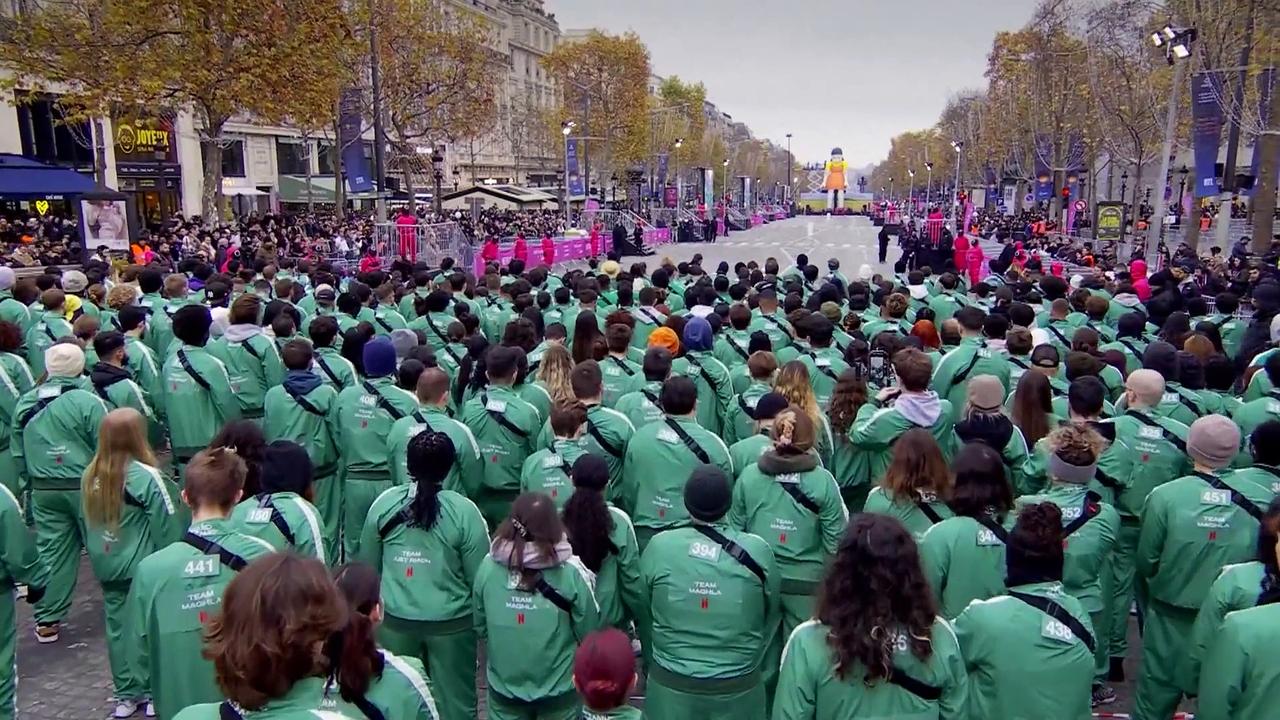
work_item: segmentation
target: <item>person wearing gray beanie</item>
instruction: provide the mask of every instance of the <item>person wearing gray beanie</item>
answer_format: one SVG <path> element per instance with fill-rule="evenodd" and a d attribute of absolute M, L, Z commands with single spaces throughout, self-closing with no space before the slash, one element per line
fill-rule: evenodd
<path fill-rule="evenodd" d="M 713 465 L 699 465 L 693 470 L 684 486 L 684 505 L 694 522 L 653 535 L 641 558 L 642 596 L 654 598 L 654 625 L 648 642 L 655 661 L 649 669 L 645 712 L 660 718 L 697 718 L 700 708 L 712 706 L 724 709 L 717 717 L 763 718 L 767 677 L 761 675 L 759 659 L 777 630 L 781 578 L 771 546 L 759 536 L 732 527 L 724 520 L 733 501 L 729 474 Z M 696 695 L 684 689 L 693 683 L 704 687 Z"/>
<path fill-rule="evenodd" d="M 1270 488 L 1224 472 L 1238 452 L 1241 436 L 1238 427 L 1226 417 L 1216 414 L 1200 418 L 1191 425 L 1185 445 L 1194 467 L 1189 474 L 1161 485 L 1151 492 L 1142 508 L 1140 538 L 1136 557 L 1138 577 L 1148 590 L 1141 667 L 1136 698 L 1135 717 L 1151 718 L 1172 716 L 1183 693 L 1194 690 L 1197 680 L 1174 673 L 1190 649 L 1188 641 L 1198 612 L 1222 567 L 1254 559 L 1260 520 L 1275 493 Z"/>

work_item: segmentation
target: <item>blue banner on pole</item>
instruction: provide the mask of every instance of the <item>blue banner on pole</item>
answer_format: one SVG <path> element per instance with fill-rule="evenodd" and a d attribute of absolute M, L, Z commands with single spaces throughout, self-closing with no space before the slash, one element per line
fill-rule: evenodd
<path fill-rule="evenodd" d="M 570 197 L 585 196 L 585 187 L 579 164 L 578 139 L 570 137 L 567 141 L 566 148 L 567 188 Z"/>
<path fill-rule="evenodd" d="M 362 94 L 358 86 L 344 90 L 340 98 L 339 115 L 339 143 L 341 150 L 341 162 L 348 189 L 353 193 L 366 193 L 374 190 L 375 186 L 364 150 L 362 139 Z"/>
<path fill-rule="evenodd" d="M 1191 86 L 1192 114 L 1192 132 L 1195 172 L 1194 196 L 1198 198 L 1213 197 L 1219 193 L 1216 164 L 1223 121 L 1223 113 L 1220 101 L 1222 94 L 1222 84 L 1220 75 L 1216 71 L 1193 74 Z"/>
<path fill-rule="evenodd" d="M 1048 135 L 1040 134 L 1036 138 L 1034 165 L 1035 172 L 1034 191 L 1034 198 L 1037 202 L 1050 200 L 1053 196 L 1053 175 L 1050 163 L 1050 158 L 1052 154 L 1052 140 Z"/>
<path fill-rule="evenodd" d="M 1265 128 L 1269 126 L 1271 94 L 1274 90 L 1276 68 L 1268 67 L 1263 69 L 1257 77 L 1258 89 L 1258 106 L 1259 127 Z M 1261 157 L 1260 146 L 1261 136 L 1255 136 L 1253 150 L 1251 169 L 1250 173 L 1254 179 L 1254 183 L 1247 194 L 1252 196 L 1262 180 L 1259 176 L 1259 165 Z"/>

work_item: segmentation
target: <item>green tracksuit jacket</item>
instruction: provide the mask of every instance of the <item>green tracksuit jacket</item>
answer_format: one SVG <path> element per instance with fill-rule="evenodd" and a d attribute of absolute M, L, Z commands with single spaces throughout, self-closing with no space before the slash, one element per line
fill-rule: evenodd
<path fill-rule="evenodd" d="M 1141 410 L 1129 410 L 1112 420 L 1115 431 L 1115 440 L 1104 454 L 1099 469 L 1109 477 L 1098 476 L 1092 486 L 1106 502 L 1113 505 L 1122 517 L 1136 518 L 1141 512 L 1144 504 L 1152 491 L 1169 480 L 1184 475 L 1191 465 L 1184 451 L 1174 442 L 1173 437 L 1185 442 L 1189 429 L 1177 421 Z M 1118 481 L 1118 487 L 1112 487 L 1111 479 Z"/>
<path fill-rule="evenodd" d="M 364 718 L 363 712 L 348 713 L 344 710 L 323 708 L 328 707 L 337 708 L 337 704 L 330 698 L 326 698 L 326 678 L 313 677 L 298 681 L 283 697 L 271 700 L 258 710 L 244 713 L 245 717 L 254 720 L 360 720 Z M 189 706 L 174 716 L 173 720 L 227 720 L 225 704 L 216 699 Z"/>
<path fill-rule="evenodd" d="M 363 698 L 388 720 L 440 720 L 441 716 L 425 670 L 421 661 L 412 657 L 397 655 L 380 648 L 384 663 L 382 675 L 372 679 L 371 684 Z M 331 684 L 321 707 L 325 710 L 337 710 L 347 717 L 358 719 L 368 717 L 356 705 L 343 700 L 337 687 Z"/>
<path fill-rule="evenodd" d="M 1094 675 L 1093 653 L 1071 628 L 1028 603 L 1006 594 L 986 600 L 978 600 L 969 605 L 953 623 L 970 679 L 969 718 L 1035 718 L 1039 720 L 1087 720 L 1091 717 L 1090 690 Z M 1015 586 L 1010 591 L 1049 599 L 1065 610 L 1094 638 L 1095 634 L 1089 615 L 1059 583 L 1048 582 Z"/>
<path fill-rule="evenodd" d="M 1280 645 L 1280 604 L 1268 605 L 1228 613 L 1210 647 L 1204 663 L 1205 670 L 1201 678 L 1196 716 L 1200 720 L 1262 720 L 1273 716 L 1280 699 L 1280 666 L 1274 660 L 1275 648 Z"/>
<path fill-rule="evenodd" d="M 31 310 L 25 305 L 13 298 L 10 290 L 0 291 L 0 320 L 15 324 L 24 335 L 29 330 L 33 320 Z"/>
<path fill-rule="evenodd" d="M 321 517 L 317 508 L 304 498 L 292 492 L 265 493 L 245 499 L 235 507 L 230 517 L 239 532 L 265 541 L 278 551 L 292 550 L 305 557 L 312 557 L 329 564 L 334 560 L 326 551 Z"/>
<path fill-rule="evenodd" d="M 772 720 L 845 720 L 851 718 L 892 718 L 896 720 L 962 720 L 968 717 L 969 678 L 955 633 L 947 621 L 937 618 L 932 629 L 932 654 L 925 662 L 917 659 L 900 631 L 895 632 L 893 665 L 901 672 L 942 692 L 938 700 L 927 700 L 897 685 L 881 680 L 869 685 L 863 681 L 865 670 L 861 665 L 849 668 L 844 679 L 836 673 L 836 661 L 828 641 L 830 629 L 815 619 L 804 623 L 792 633 L 784 649 L 772 716 Z"/>
<path fill-rule="evenodd" d="M 971 601 L 988 599 L 1005 592 L 1005 542 L 997 532 L 984 526 L 972 517 L 959 516 L 946 519 L 928 529 L 919 543 L 922 565 L 939 604 L 939 610 L 943 617 L 956 618 Z M 1006 527 L 1012 525 L 1011 517 L 996 523 Z"/>
<path fill-rule="evenodd" d="M 735 443 L 756 434 L 756 424 L 752 416 L 756 404 L 762 396 L 772 391 L 772 386 L 766 383 L 755 381 L 751 381 L 750 385 L 744 390 L 736 395 L 730 403 L 724 420 L 722 437 L 726 443 L 731 446 Z"/>
<path fill-rule="evenodd" d="M 652 533 L 685 524 L 689 517 L 683 501 L 684 488 L 692 469 L 703 461 L 683 441 L 673 425 L 677 425 L 713 464 L 721 468 L 731 479 L 735 475 L 728 449 L 722 440 L 689 417 L 668 417 L 661 422 L 652 423 L 637 430 L 629 445 L 623 467 L 622 506 L 630 513 L 644 546 Z"/>
<path fill-rule="evenodd" d="M 952 409 L 952 421 L 957 420 L 966 403 L 966 392 L 968 381 L 980 375 L 991 375 L 999 379 L 1006 393 L 1010 392 L 1010 363 L 1003 353 L 989 349 L 982 338 L 964 337 L 958 346 L 943 355 L 933 374 L 932 387 L 941 397 L 949 401 Z"/>
<path fill-rule="evenodd" d="M 267 390 L 281 383 L 284 375 L 284 368 L 274 343 L 263 335 L 248 337 L 241 342 L 231 342 L 225 336 L 211 343 L 208 347 L 210 353 L 221 360 L 226 368 L 243 417 L 258 418 L 262 417 L 264 398 Z"/>
<path fill-rule="evenodd" d="M 472 603 L 476 632 L 488 647 L 486 674 L 490 696 L 520 703 L 528 703 L 573 693 L 572 671 L 573 657 L 579 642 L 599 626 L 599 610 L 593 592 L 591 575 L 576 558 L 540 571 L 543 580 L 568 602 L 567 610 L 560 608 L 540 592 L 520 589 L 517 576 L 509 572 L 507 566 L 490 556 L 481 561 L 475 578 Z"/>
<path fill-rule="evenodd" d="M 621 397 L 632 390 L 639 384 L 643 382 L 643 375 L 641 365 L 627 358 L 619 357 L 611 354 L 598 363 L 602 372 L 604 390 L 602 401 L 605 407 L 614 408 Z"/>
<path fill-rule="evenodd" d="M 871 478 L 882 478 L 892 459 L 892 443 L 908 430 L 920 427 L 904 416 L 900 410 L 892 405 L 878 409 L 873 402 L 868 402 L 860 408 L 856 419 L 849 432 L 849 436 L 854 445 L 868 452 Z M 940 400 L 940 414 L 933 424 L 927 428 L 939 444 L 945 457 L 949 462 L 956 452 L 952 406 L 947 400 Z"/>
<path fill-rule="evenodd" d="M 636 321 L 632 336 L 631 345 L 642 350 L 647 349 L 649 336 L 655 330 L 666 322 L 667 316 L 651 307 L 635 307 L 631 312 Z"/>
<path fill-rule="evenodd" d="M 350 361 L 343 357 L 338 349 L 333 347 L 315 348 L 313 364 L 313 372 L 320 376 L 323 382 L 330 385 L 337 391 L 357 385 L 358 374 Z"/>
<path fill-rule="evenodd" d="M 810 384 L 815 393 L 819 407 L 826 408 L 841 373 L 850 366 L 843 360 L 843 353 L 833 345 L 825 348 L 815 348 L 801 354 L 798 360 L 804 364 L 809 372 Z"/>
<path fill-rule="evenodd" d="M 240 417 L 240 404 L 236 398 L 225 364 L 202 347 L 181 344 L 166 359 L 162 372 L 164 387 L 163 403 L 176 462 L 183 465 L 197 452 L 205 448 L 226 422 Z M 180 359 L 185 357 L 191 368 L 189 373 Z"/>
<path fill-rule="evenodd" d="M 1196 617 L 1185 654 L 1179 664 L 1181 687 L 1186 694 L 1193 696 L 1198 693 L 1205 655 L 1229 613 L 1257 606 L 1266 572 L 1264 565 L 1256 560 L 1242 563 L 1226 565 L 1210 587 L 1208 594 Z"/>
<path fill-rule="evenodd" d="M 161 379 L 161 363 L 157 361 L 155 352 L 142 341 L 131 336 L 125 336 L 127 361 L 128 367 L 134 379 L 142 388 L 152 400 L 153 406 L 158 412 L 162 409 L 157 401 L 163 391 L 163 383 Z"/>
<path fill-rule="evenodd" d="M 135 460 L 130 462 L 125 479 L 124 493 L 118 526 L 114 528 L 86 526 L 85 545 L 95 577 L 103 584 L 131 580 L 141 562 L 152 553 L 178 540 L 185 529 L 180 524 L 178 488 L 156 468 Z"/>
<path fill-rule="evenodd" d="M 399 515 L 409 507 L 416 493 L 416 485 L 404 485 L 385 490 L 372 504 L 362 526 L 356 558 L 378 570 L 382 577 L 382 599 L 387 615 L 404 620 L 440 622 L 470 615 L 473 583 L 478 570 L 488 553 L 488 529 L 476 505 L 460 493 L 443 489 L 438 493 L 439 515 L 429 531 L 418 528 Z"/>
<path fill-rule="evenodd" d="M 1090 518 L 1064 538 L 1064 568 L 1062 585 L 1067 593 L 1077 600 L 1085 611 L 1092 615 L 1102 612 L 1110 599 L 1103 596 L 1102 575 L 1106 569 L 1119 536 L 1120 518 L 1114 507 L 1088 496 L 1089 490 L 1085 486 L 1054 482 L 1043 494 L 1020 496 L 1017 501 L 1019 507 L 1044 502 L 1053 503 L 1061 509 L 1064 527 L 1068 527 L 1085 514 L 1088 505 Z"/>
<path fill-rule="evenodd" d="M 25 335 L 26 359 L 35 377 L 41 377 L 45 373 L 44 354 L 46 349 L 62 338 L 72 335 L 72 326 L 61 313 L 45 311 L 34 316 L 33 322 Z"/>
<path fill-rule="evenodd" d="M 389 336 L 393 330 L 406 328 L 407 324 L 404 318 L 396 309 L 380 307 L 373 312 L 372 326 L 377 335 Z"/>
<path fill-rule="evenodd" d="M 478 492 L 474 496 L 490 524 L 495 527 L 507 514 L 510 503 L 519 492 L 522 463 L 536 448 L 537 435 L 543 421 L 535 407 L 519 397 L 511 387 L 491 385 L 464 404 L 460 419 L 471 431 L 479 444 L 484 466 Z"/>
<path fill-rule="evenodd" d="M 6 485 L 0 483 L 0 666 L 6 669 L 0 676 L 0 719 L 11 720 L 16 717 L 16 627 L 17 621 L 14 594 L 14 585 L 25 584 L 31 587 L 45 587 L 47 580 L 46 569 L 38 558 L 32 536 L 24 521 L 23 510 L 17 498 Z"/>
<path fill-rule="evenodd" d="M 685 374 L 696 383 L 698 393 L 696 413 L 699 424 L 713 433 L 720 435 L 723 420 L 733 396 L 731 376 L 727 367 L 713 356 L 713 352 L 702 352 L 688 351 L 684 359 L 688 362 Z"/>
<path fill-rule="evenodd" d="M 396 386 L 392 377 L 371 378 L 341 391 L 334 402 L 330 412 L 338 445 L 342 469 L 347 478 L 356 477 L 389 482 L 391 477 L 386 442 L 395 421 L 412 413 L 420 407 L 414 395 Z"/>
<path fill-rule="evenodd" d="M 658 405 L 658 400 L 662 382 L 658 381 L 646 381 L 619 399 L 615 409 L 624 414 L 636 429 L 640 428 L 645 425 L 662 420 L 666 416 Z"/>
<path fill-rule="evenodd" d="M 744 365 L 749 357 L 748 350 L 751 332 L 747 330 L 740 330 L 728 329 L 716 338 L 713 350 L 714 356 L 732 371 Z"/>
<path fill-rule="evenodd" d="M 215 682 L 212 664 L 201 656 L 204 626 L 220 609 L 222 594 L 236 572 L 219 554 L 207 554 L 184 541 L 178 541 L 143 559 L 137 567 L 129 597 L 129 633 L 135 643 L 136 670 L 141 674 L 153 700 L 158 717 L 164 720 L 174 717 L 179 710 L 193 704 L 218 701 L 222 696 Z M 273 548 L 266 542 L 238 532 L 230 519 L 214 519 L 193 524 L 187 533 L 219 546 L 246 561 L 272 552 Z"/>
<path fill-rule="evenodd" d="M 940 521 L 954 516 L 951 509 L 933 494 L 929 493 L 914 501 L 901 500 L 893 497 L 880 485 L 869 490 L 863 511 L 888 515 L 897 518 L 912 533 L 917 542 L 921 541 L 925 534 L 935 523 L 930 513 Z"/>
<path fill-rule="evenodd" d="M 405 485 L 413 482 L 408 470 L 407 455 L 409 441 L 419 434 L 429 430 L 446 434 L 453 443 L 456 455 L 454 465 L 444 480 L 443 487 L 463 494 L 470 497 L 478 490 L 484 470 L 479 444 L 467 426 L 449 416 L 443 409 L 432 406 L 423 406 L 394 423 L 387 438 L 387 448 L 394 484 Z"/>
<path fill-rule="evenodd" d="M 628 445 L 635 433 L 635 426 L 622 412 L 597 404 L 587 405 L 588 424 L 587 429 L 576 442 L 585 451 L 603 458 L 609 466 L 611 487 L 610 498 L 614 497 L 622 477 L 623 463 Z M 536 446 L 544 449 L 551 448 L 554 437 L 548 420 L 542 426 Z"/>
<path fill-rule="evenodd" d="M 0 483 L 16 494 L 23 494 L 19 481 L 19 472 L 10 449 L 14 411 L 20 398 L 34 386 L 25 361 L 18 356 L 10 353 L 0 353 Z"/>
<path fill-rule="evenodd" d="M 637 538 L 630 517 L 622 510 L 610 504 L 609 509 L 612 521 L 609 539 L 616 551 L 607 553 L 595 577 L 595 595 L 598 602 L 600 625 L 627 630 L 630 622 L 645 617 L 645 592 L 640 573 L 640 551 Z"/>
<path fill-rule="evenodd" d="M 96 451 L 99 425 L 107 410 L 103 401 L 89 389 L 87 381 L 81 377 L 71 378 L 57 377 L 25 393 L 15 406 L 11 429 L 13 455 L 19 468 L 29 480 L 33 489 L 78 490 L 81 476 Z"/>
<path fill-rule="evenodd" d="M 776 353 L 781 348 L 789 346 L 792 342 L 791 327 L 780 308 L 772 314 L 768 315 L 757 309 L 752 312 L 753 317 L 748 329 L 751 334 L 757 331 L 763 331 L 769 336 L 773 349 Z"/>
<path fill-rule="evenodd" d="M 520 484 L 520 493 L 537 492 L 548 495 L 556 505 L 557 510 L 562 510 L 574 491 L 571 479 L 572 467 L 578 458 L 588 453 L 576 440 L 565 438 L 558 438 L 553 443 L 552 447 L 540 449 L 529 456 L 522 465 Z"/>

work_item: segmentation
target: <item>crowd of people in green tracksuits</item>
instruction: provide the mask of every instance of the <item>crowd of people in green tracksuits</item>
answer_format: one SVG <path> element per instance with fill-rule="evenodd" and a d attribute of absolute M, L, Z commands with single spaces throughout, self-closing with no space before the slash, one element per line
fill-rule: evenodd
<path fill-rule="evenodd" d="M 564 720 L 583 718 L 850 720 L 857 718 L 1081 719 L 1117 700 L 1112 686 L 1138 661 L 1133 718 L 1164 720 L 1187 708 L 1203 720 L 1272 718 L 1280 696 L 1280 286 L 1263 279 L 1243 299 L 1227 291 L 1208 301 L 1182 273 L 997 274 L 975 284 L 950 271 L 848 278 L 833 259 L 824 272 L 801 254 L 794 263 L 620 265 L 616 259 L 559 274 L 515 261 L 477 278 L 452 263 L 355 274 L 289 260 L 217 271 L 196 262 L 168 276 L 151 267 L 95 268 L 20 280 L 0 269 L 0 668 L 16 668 L 16 601 L 32 604 L 37 642 L 58 643 L 84 556 L 100 589 L 115 716 L 190 720 L 425 719 Z M 0 720 L 16 717 L 16 671 L 0 677 Z M 1133 615 L 1143 642 L 1129 647 Z"/>

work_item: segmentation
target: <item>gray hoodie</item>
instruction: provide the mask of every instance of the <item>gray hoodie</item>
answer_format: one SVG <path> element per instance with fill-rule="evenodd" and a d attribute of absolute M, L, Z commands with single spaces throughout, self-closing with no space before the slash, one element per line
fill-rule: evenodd
<path fill-rule="evenodd" d="M 932 390 L 920 393 L 903 393 L 896 398 L 893 406 L 904 417 L 915 425 L 925 428 L 930 428 L 937 422 L 942 410 L 939 398 L 936 392 Z"/>

